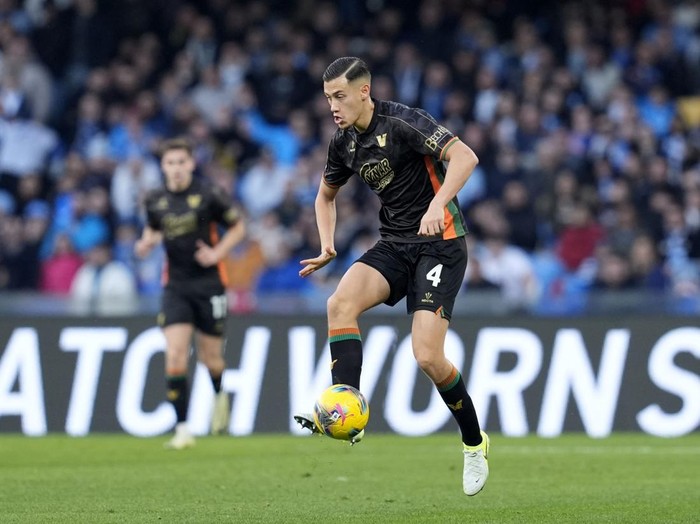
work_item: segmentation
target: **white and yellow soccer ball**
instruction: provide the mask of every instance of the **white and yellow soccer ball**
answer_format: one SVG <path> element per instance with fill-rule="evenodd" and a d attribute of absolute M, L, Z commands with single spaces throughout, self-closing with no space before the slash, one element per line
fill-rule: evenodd
<path fill-rule="evenodd" d="M 314 407 L 314 422 L 322 434 L 335 439 L 348 441 L 357 436 L 367 425 L 369 418 L 369 405 L 363 394 L 352 386 L 344 384 L 335 384 L 322 392 Z"/>

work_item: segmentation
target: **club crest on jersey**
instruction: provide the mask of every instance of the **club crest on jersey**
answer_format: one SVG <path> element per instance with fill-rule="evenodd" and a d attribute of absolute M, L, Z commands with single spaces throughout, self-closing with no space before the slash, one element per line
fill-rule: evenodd
<path fill-rule="evenodd" d="M 193 209 L 198 208 L 201 202 L 201 195 L 197 194 L 192 194 L 194 195 L 188 195 L 187 200 L 189 207 Z"/>
<path fill-rule="evenodd" d="M 387 133 L 383 133 L 383 134 L 375 136 L 380 147 L 385 147 L 386 143 Z"/>
<path fill-rule="evenodd" d="M 355 141 L 351 141 L 349 145 L 348 150 L 349 152 L 354 153 L 356 149 L 356 145 Z"/>
<path fill-rule="evenodd" d="M 166 197 L 162 197 L 155 203 L 155 208 L 159 210 L 163 210 L 168 208 L 168 202 Z"/>

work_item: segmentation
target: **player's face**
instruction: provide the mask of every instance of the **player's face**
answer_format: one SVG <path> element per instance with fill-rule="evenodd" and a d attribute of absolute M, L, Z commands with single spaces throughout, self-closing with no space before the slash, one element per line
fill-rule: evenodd
<path fill-rule="evenodd" d="M 335 122 L 342 130 L 354 125 L 361 130 L 367 127 L 371 118 L 371 110 L 367 119 L 367 112 L 368 104 L 364 103 L 369 99 L 369 83 L 364 79 L 356 79 L 350 82 L 343 76 L 324 83 L 324 93 L 329 103 L 332 114 Z"/>
<path fill-rule="evenodd" d="M 167 188 L 172 191 L 182 191 L 188 188 L 192 180 L 192 176 L 195 165 L 194 160 L 190 154 L 184 149 L 175 149 L 165 152 L 161 159 L 161 166 L 164 173 Z"/>

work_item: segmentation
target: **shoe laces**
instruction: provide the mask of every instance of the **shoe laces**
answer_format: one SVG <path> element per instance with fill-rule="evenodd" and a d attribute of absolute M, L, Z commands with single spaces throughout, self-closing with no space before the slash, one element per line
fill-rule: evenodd
<path fill-rule="evenodd" d="M 466 459 L 465 464 L 466 470 L 470 473 L 476 474 L 480 474 L 483 470 L 483 453 L 480 449 L 476 451 L 464 451 Z"/>

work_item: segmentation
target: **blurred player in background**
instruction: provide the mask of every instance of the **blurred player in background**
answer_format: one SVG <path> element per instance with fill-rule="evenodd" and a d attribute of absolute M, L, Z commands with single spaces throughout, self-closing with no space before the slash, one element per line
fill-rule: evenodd
<path fill-rule="evenodd" d="M 316 216 L 321 243 L 321 255 L 302 261 L 301 277 L 306 277 L 335 259 L 334 238 L 336 219 L 335 198 L 340 188 L 356 173 L 378 195 L 382 205 L 380 212 L 380 240 L 348 269 L 327 304 L 332 380 L 359 388 L 362 360 L 362 344 L 357 318 L 365 311 L 382 303 L 394 305 L 406 296 L 408 313 L 413 315 L 412 330 L 413 352 L 419 366 L 434 383 L 461 429 L 464 456 L 463 489 L 467 495 L 475 495 L 482 489 L 488 476 L 488 437 L 480 428 L 475 410 L 460 373 L 445 356 L 444 343 L 455 299 L 462 283 L 467 263 L 466 229 L 456 196 L 479 161 L 473 151 L 422 109 L 415 109 L 393 102 L 373 99 L 370 94 L 371 74 L 365 62 L 356 57 L 343 57 L 330 64 L 323 75 L 324 89 L 337 130 L 329 146 L 326 166 L 315 203 Z M 294 417 L 304 428 L 317 431 L 311 416 L 303 414 Z M 361 440 L 364 431 L 355 440 Z"/>
<path fill-rule="evenodd" d="M 220 388 L 225 363 L 223 357 L 225 324 L 228 311 L 223 268 L 221 262 L 245 234 L 244 222 L 223 191 L 193 177 L 195 165 L 191 147 L 185 140 L 173 139 L 164 143 L 161 152 L 161 165 L 165 178 L 165 188 L 150 193 L 146 199 L 147 224 L 135 246 L 135 252 L 138 257 L 145 257 L 159 243 L 163 242 L 167 256 L 167 261 L 161 311 L 157 318 L 166 339 L 165 369 L 168 399 L 175 408 L 177 423 L 174 436 L 165 446 L 172 449 L 182 449 L 193 446 L 195 441 L 186 424 L 189 400 L 188 367 L 190 348 L 194 338 L 198 360 L 208 368 L 216 395 L 211 426 L 212 433 L 220 433 L 227 430 L 230 411 L 228 394 Z M 222 237 L 218 238 L 218 225 L 227 229 Z"/>

